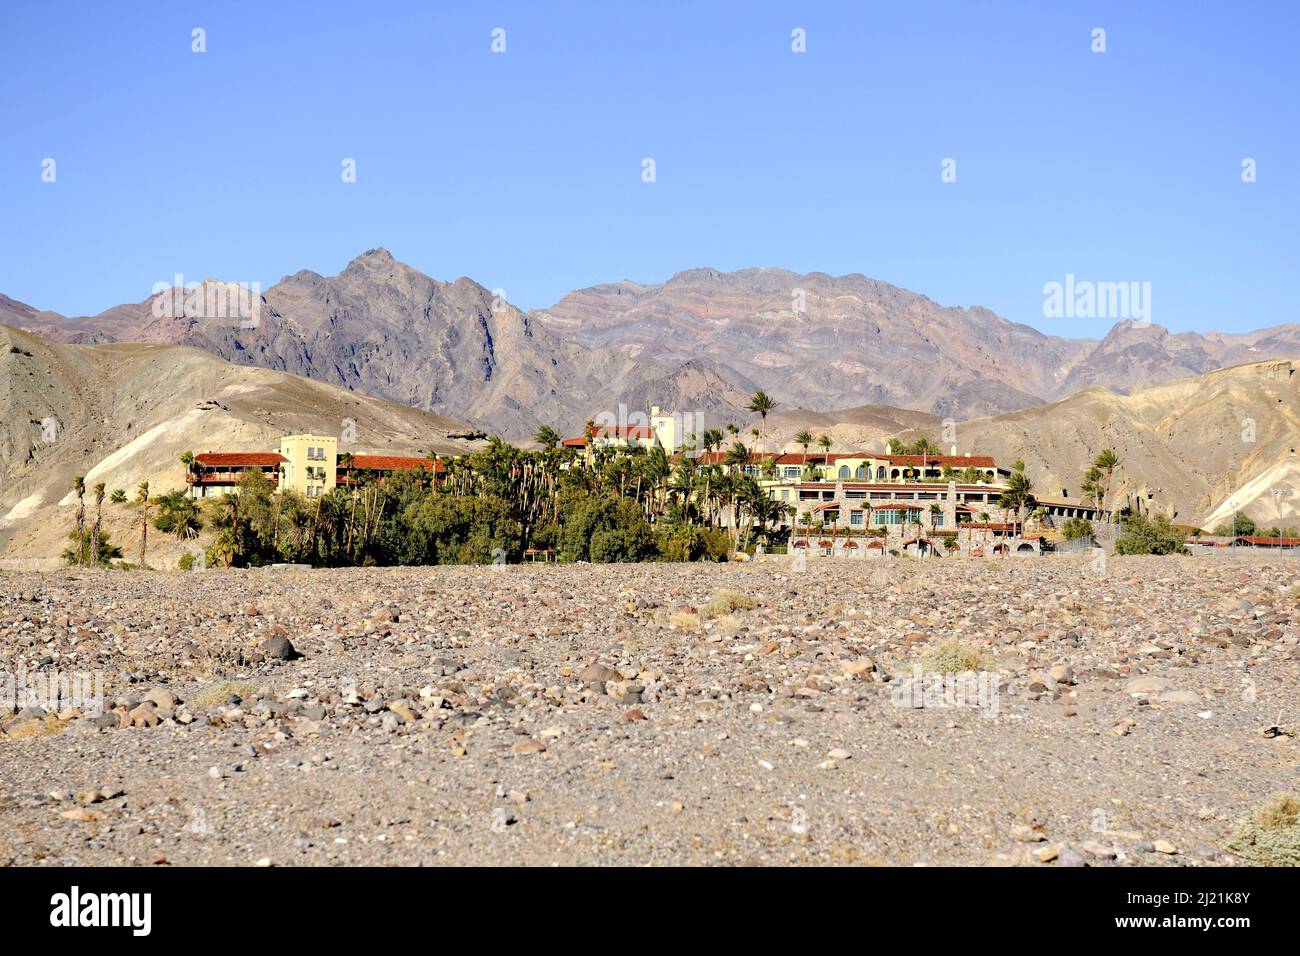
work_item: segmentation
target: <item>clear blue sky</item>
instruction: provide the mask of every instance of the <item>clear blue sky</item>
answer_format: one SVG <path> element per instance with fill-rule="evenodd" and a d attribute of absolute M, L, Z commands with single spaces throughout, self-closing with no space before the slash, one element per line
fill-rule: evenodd
<path fill-rule="evenodd" d="M 5 0 L 0 8 L 0 291 L 36 306 L 79 315 L 140 298 L 174 274 L 270 284 L 301 267 L 332 275 L 363 250 L 380 245 L 436 278 L 472 277 L 526 308 L 549 306 L 569 289 L 626 278 L 655 283 L 684 268 L 766 266 L 874 276 L 954 306 L 978 304 L 1060 335 L 1103 336 L 1109 321 L 1044 319 L 1042 285 L 1072 272 L 1082 279 L 1152 282 L 1152 319 L 1175 330 L 1238 330 L 1295 320 L 1300 259 L 1300 53 L 1300 2 L 1160 2 L 652 3 L 210 2 L 124 3 Z M 1241 183 L 1242 157 L 1258 160 L 1258 182 Z M 1106 28 L 1107 53 L 1090 52 L 1092 28 Z M 940 183 L 943 158 L 957 160 L 957 183 Z M 490 52 L 492 28 L 506 29 L 507 53 Z M 792 28 L 807 30 L 807 53 L 791 53 Z M 207 53 L 191 53 L 192 28 L 206 29 Z M 343 158 L 356 158 L 358 182 L 341 182 Z M 43 158 L 57 160 L 57 182 L 41 183 Z M 642 158 L 655 158 L 657 182 L 641 182 Z"/>

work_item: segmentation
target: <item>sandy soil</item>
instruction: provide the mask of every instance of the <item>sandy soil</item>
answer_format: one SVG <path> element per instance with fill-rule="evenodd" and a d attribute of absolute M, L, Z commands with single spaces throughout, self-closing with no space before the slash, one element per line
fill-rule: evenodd
<path fill-rule="evenodd" d="M 0 709 L 0 863 L 31 864 L 714 864 L 1237 865 L 1226 845 L 1235 820 L 1270 793 L 1297 787 L 1295 688 L 1300 671 L 1300 564 L 1287 558 L 1110 558 L 1103 575 L 1070 558 L 876 563 L 812 561 L 801 574 L 785 564 L 249 571 L 0 573 L 0 652 L 7 677 L 103 672 L 105 714 L 53 705 L 48 713 Z M 990 676 L 962 702 L 900 691 L 918 662 L 952 639 Z M 707 606 L 720 588 L 737 593 L 717 608 Z M 300 656 L 283 661 L 285 638 Z"/>

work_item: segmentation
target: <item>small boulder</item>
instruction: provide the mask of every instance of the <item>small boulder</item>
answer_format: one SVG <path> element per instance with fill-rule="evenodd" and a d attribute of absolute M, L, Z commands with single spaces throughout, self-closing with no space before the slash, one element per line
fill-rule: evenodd
<path fill-rule="evenodd" d="M 587 666 L 579 675 L 579 680 L 585 684 L 603 683 L 622 680 L 622 675 L 614 669 L 598 663 L 594 663 Z"/>
<path fill-rule="evenodd" d="M 266 639 L 261 645 L 261 650 L 265 657 L 270 660 L 288 661 L 297 659 L 301 656 L 287 637 L 277 636 Z"/>

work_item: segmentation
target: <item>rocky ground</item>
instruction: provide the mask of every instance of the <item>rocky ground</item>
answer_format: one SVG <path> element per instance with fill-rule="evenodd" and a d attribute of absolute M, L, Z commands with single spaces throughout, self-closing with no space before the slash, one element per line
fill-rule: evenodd
<path fill-rule="evenodd" d="M 355 864 L 707 864 L 1240 865 L 1227 845 L 1235 820 L 1274 791 L 1297 789 L 1296 690 L 1300 673 L 1300 565 L 1293 558 L 1110 558 L 1101 574 L 1085 558 L 870 563 L 812 560 L 802 572 L 787 564 L 166 572 L 0 573 L 0 667 L 11 682 L 33 684 L 35 674 L 103 671 L 104 709 L 0 705 L 0 863 L 31 864 L 254 865 Z M 922 659 L 930 669 L 974 666 L 1000 676 L 960 705 L 908 682 Z"/>

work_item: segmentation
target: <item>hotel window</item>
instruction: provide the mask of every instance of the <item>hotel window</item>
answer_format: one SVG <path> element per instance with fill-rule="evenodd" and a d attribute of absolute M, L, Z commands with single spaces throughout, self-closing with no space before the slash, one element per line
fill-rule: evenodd
<path fill-rule="evenodd" d="M 784 476 L 787 478 L 798 478 L 800 475 L 800 469 L 796 466 L 787 466 L 784 470 Z"/>
<path fill-rule="evenodd" d="M 853 527 L 862 527 L 864 522 L 863 512 L 859 511 L 853 511 L 850 515 L 850 525 Z"/>
<path fill-rule="evenodd" d="M 901 523 L 901 518 L 899 510 L 880 510 L 872 513 L 875 523 L 882 525 L 897 525 Z"/>
<path fill-rule="evenodd" d="M 789 500 L 789 489 L 781 489 L 780 496 L 782 500 Z"/>
<path fill-rule="evenodd" d="M 860 480 L 861 480 L 867 477 L 867 467 L 864 465 L 858 465 L 855 471 L 855 477 Z"/>
<path fill-rule="evenodd" d="M 942 527 L 944 523 L 944 516 L 941 514 L 934 516 L 934 520 L 933 523 L 935 527 Z"/>
<path fill-rule="evenodd" d="M 837 474 L 839 479 L 846 479 L 850 477 L 850 472 L 847 464 L 839 466 Z"/>

